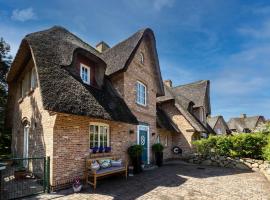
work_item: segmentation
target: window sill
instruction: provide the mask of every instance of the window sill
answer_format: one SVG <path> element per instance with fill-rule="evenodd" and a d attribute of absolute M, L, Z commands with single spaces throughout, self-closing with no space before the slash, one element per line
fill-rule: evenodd
<path fill-rule="evenodd" d="M 18 102 L 19 104 L 23 102 L 23 97 L 19 98 Z"/>
<path fill-rule="evenodd" d="M 103 153 L 89 153 L 89 157 L 91 158 L 95 158 L 104 157 L 111 156 L 112 154 L 112 152 L 105 152 Z"/>
<path fill-rule="evenodd" d="M 137 102 L 136 101 L 136 105 L 143 108 L 148 108 L 148 107 L 147 103 L 146 105 L 141 104 Z"/>
<path fill-rule="evenodd" d="M 26 97 L 31 96 L 35 89 L 36 88 L 32 89 L 29 91 L 27 93 L 24 97 L 20 97 L 18 101 L 19 104 L 23 102 L 23 101 Z"/>

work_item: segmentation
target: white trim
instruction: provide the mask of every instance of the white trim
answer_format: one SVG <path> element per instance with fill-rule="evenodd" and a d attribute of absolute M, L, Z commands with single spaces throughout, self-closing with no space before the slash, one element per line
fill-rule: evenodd
<path fill-rule="evenodd" d="M 88 66 L 82 63 L 80 63 L 80 76 L 83 82 L 89 85 L 90 85 L 91 77 L 90 78 L 91 73 L 90 70 L 91 70 L 90 66 Z M 87 71 L 88 80 L 87 81 L 83 80 L 82 75 L 82 68 L 86 68 L 88 72 Z"/>
<path fill-rule="evenodd" d="M 23 154 L 23 158 L 28 158 L 29 156 L 29 151 L 28 153 L 29 145 L 29 131 L 30 127 L 31 126 L 27 125 L 25 126 L 24 127 L 24 141 Z M 25 168 L 26 167 L 28 166 L 28 160 L 26 159 L 27 160 L 23 160 L 23 164 Z"/>
<path fill-rule="evenodd" d="M 139 142 L 139 134 L 140 130 L 145 130 L 146 128 L 147 132 L 147 164 L 150 164 L 150 138 L 149 131 L 150 133 L 149 128 L 149 126 L 145 125 L 138 125 L 137 128 L 137 144 L 141 144 Z"/>
<path fill-rule="evenodd" d="M 96 126 L 98 126 L 99 127 L 98 130 L 98 135 L 97 133 L 98 137 L 97 135 L 98 139 L 98 143 L 100 147 L 100 127 L 101 126 L 106 127 L 107 129 L 107 147 L 108 147 L 112 146 L 110 144 L 110 129 L 109 124 L 97 122 L 90 122 L 89 127 L 89 149 L 90 147 L 90 127 L 91 125 Z M 94 135 L 93 139 L 95 142 L 95 134 Z M 94 132 L 95 132 L 95 128 L 94 127 Z"/>
<path fill-rule="evenodd" d="M 147 86 L 143 83 L 141 81 L 137 81 L 136 84 L 136 103 L 140 105 L 145 106 L 147 105 Z M 144 96 L 145 102 L 144 104 L 137 101 L 139 100 L 137 98 L 138 92 L 137 88 L 138 90 L 138 84 L 137 86 L 138 83 L 144 86 L 145 90 Z"/>

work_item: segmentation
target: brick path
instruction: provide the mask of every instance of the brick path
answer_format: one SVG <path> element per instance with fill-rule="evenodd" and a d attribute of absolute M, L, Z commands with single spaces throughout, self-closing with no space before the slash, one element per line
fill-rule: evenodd
<path fill-rule="evenodd" d="M 41 195 L 32 199 L 51 199 L 53 198 L 59 200 L 105 200 L 109 199 L 120 200 L 139 199 L 144 200 L 148 199 L 173 200 L 188 200 L 192 199 L 209 200 L 213 199 L 218 200 L 270 200 L 270 184 L 264 176 L 258 172 L 253 172 L 235 169 L 220 168 L 216 167 L 194 165 L 181 163 L 171 163 L 160 168 L 142 173 L 133 177 L 129 177 L 128 182 L 121 177 L 112 177 L 99 181 L 96 192 L 93 192 L 91 188 L 86 188 L 82 193 L 76 194 L 72 194 L 70 190 L 61 191 L 60 193 L 49 195 Z"/>

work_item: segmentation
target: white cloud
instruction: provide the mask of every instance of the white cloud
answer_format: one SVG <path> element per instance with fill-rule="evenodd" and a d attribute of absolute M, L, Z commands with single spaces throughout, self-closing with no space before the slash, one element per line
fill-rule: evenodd
<path fill-rule="evenodd" d="M 173 5 L 174 1 L 175 0 L 154 0 L 153 5 L 155 10 L 159 11 L 160 10 L 165 7 L 171 7 Z"/>
<path fill-rule="evenodd" d="M 13 10 L 12 14 L 11 19 L 16 21 L 20 21 L 22 22 L 30 20 L 35 19 L 35 13 L 34 13 L 32 8 L 27 8 L 25 9 L 20 9 L 22 10 L 17 9 Z"/>

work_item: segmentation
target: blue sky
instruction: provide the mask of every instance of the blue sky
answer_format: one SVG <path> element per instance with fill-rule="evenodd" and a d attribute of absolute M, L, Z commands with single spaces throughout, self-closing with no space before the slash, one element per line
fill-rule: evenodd
<path fill-rule="evenodd" d="M 239 116 L 241 112 L 250 115 L 263 115 L 269 119 L 270 100 L 270 1 L 230 0 L 178 0 L 127 0 L 105 0 L 92 1 L 84 0 L 66 0 L 42 1 L 12 0 L 6 1 L 0 0 L 0 34 L 11 46 L 14 56 L 22 38 L 28 33 L 48 28 L 54 25 L 60 25 L 65 27 L 93 46 L 102 39 L 112 46 L 144 27 L 150 27 L 155 33 L 163 79 L 171 79 L 174 85 L 183 84 L 198 80 L 207 79 L 211 80 L 211 93 L 212 115 L 222 115 L 227 119 L 233 116 Z"/>

